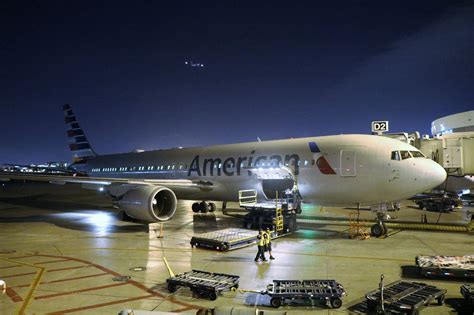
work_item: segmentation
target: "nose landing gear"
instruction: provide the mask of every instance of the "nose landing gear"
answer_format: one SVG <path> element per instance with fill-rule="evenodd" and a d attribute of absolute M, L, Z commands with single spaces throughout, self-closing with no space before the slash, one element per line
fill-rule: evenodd
<path fill-rule="evenodd" d="M 371 228 L 371 235 L 377 237 L 377 238 L 385 235 L 389 232 L 385 224 L 385 220 L 386 221 L 388 217 L 387 212 L 387 206 L 386 204 L 382 204 L 375 207 L 372 207 L 372 209 L 376 214 L 377 216 L 376 221 L 377 221 Z"/>
<path fill-rule="evenodd" d="M 371 228 L 371 235 L 376 237 L 380 237 L 387 234 L 388 231 L 386 225 L 383 223 L 385 222 L 381 222 L 374 224 Z"/>
<path fill-rule="evenodd" d="M 196 213 L 201 212 L 201 213 L 214 212 L 217 208 L 215 204 L 216 203 L 211 202 L 209 203 L 205 201 L 203 201 L 199 203 L 197 202 L 193 203 L 192 207 L 192 211 Z"/>

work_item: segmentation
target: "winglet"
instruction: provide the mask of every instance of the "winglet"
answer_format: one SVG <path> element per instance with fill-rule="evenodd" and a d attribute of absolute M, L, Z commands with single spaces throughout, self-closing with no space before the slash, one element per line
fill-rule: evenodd
<path fill-rule="evenodd" d="M 171 278 L 175 277 L 175 275 L 169 265 L 165 257 L 162 258 L 167 268 Z"/>

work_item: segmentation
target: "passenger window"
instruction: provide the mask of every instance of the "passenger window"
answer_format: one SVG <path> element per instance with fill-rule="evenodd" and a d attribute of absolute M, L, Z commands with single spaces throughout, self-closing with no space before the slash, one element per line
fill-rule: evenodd
<path fill-rule="evenodd" d="M 400 156 L 399 151 L 392 151 L 391 156 L 391 160 L 395 160 L 398 161 L 400 160 Z"/>
<path fill-rule="evenodd" d="M 401 158 L 404 160 L 410 158 L 411 158 L 411 156 L 409 152 L 407 151 L 400 151 Z"/>
<path fill-rule="evenodd" d="M 410 151 L 411 155 L 415 158 L 425 158 L 425 157 L 422 152 L 418 151 Z"/>

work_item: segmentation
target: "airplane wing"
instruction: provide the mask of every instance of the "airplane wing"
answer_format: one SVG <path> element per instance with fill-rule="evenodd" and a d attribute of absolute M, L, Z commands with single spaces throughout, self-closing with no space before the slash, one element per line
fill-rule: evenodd
<path fill-rule="evenodd" d="M 21 181 L 46 182 L 47 183 L 59 185 L 70 184 L 82 184 L 82 188 L 96 189 L 100 187 L 104 188 L 118 186 L 125 186 L 129 187 L 134 186 L 151 186 L 149 185 L 164 186 L 171 189 L 176 188 L 195 188 L 205 190 L 211 190 L 213 185 L 211 182 L 201 181 L 196 181 L 184 179 L 140 179 L 118 178 L 102 178 L 96 177 L 74 176 L 55 175 L 21 174 L 0 173 L 0 182 Z"/>

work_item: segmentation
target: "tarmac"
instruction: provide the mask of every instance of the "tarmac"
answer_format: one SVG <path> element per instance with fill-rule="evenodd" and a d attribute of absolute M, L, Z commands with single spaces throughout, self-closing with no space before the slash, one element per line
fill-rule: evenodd
<path fill-rule="evenodd" d="M 425 282 L 447 290 L 446 302 L 443 306 L 432 305 L 422 310 L 420 314 L 450 314 L 471 312 L 464 304 L 459 290 L 464 281 L 419 278 L 414 267 L 416 255 L 474 255 L 474 237 L 469 233 L 414 230 L 408 229 L 390 229 L 388 236 L 381 238 L 349 238 L 348 213 L 356 210 L 343 208 L 323 208 L 306 205 L 303 209 L 304 219 L 299 220 L 299 229 L 293 235 L 273 240 L 273 252 L 276 260 L 255 263 L 256 245 L 228 252 L 221 252 L 191 247 L 189 242 L 193 235 L 231 227 L 241 227 L 241 212 L 237 211 L 231 216 L 225 215 L 218 209 L 216 213 L 194 214 L 191 210 L 192 201 L 179 201 L 175 217 L 163 225 L 163 238 L 150 238 L 147 225 L 122 221 L 120 213 L 110 207 L 108 199 L 102 196 L 64 193 L 60 196 L 42 195 L 31 197 L 0 198 L 0 279 L 7 283 L 6 294 L 0 293 L 0 314 L 14 314 L 20 312 L 30 314 L 116 314 L 125 309 L 196 314 L 198 309 L 227 308 L 254 313 L 257 308 L 267 313 L 274 311 L 270 306 L 268 296 L 256 293 L 225 292 L 214 301 L 194 297 L 188 287 L 171 294 L 167 289 L 168 270 L 163 261 L 164 256 L 176 274 L 194 269 L 240 276 L 240 288 L 261 291 L 275 279 L 335 279 L 343 285 L 347 292 L 340 309 L 332 309 L 320 303 L 313 305 L 297 302 L 280 307 L 278 311 L 290 314 L 337 314 L 356 313 L 366 293 L 378 288 L 380 277 L 384 273 L 386 284 L 401 279 Z M 426 212 L 428 221 L 449 224 L 467 224 L 464 218 L 465 208 L 442 214 Z M 390 214 L 398 220 L 419 223 L 423 213 L 409 201 L 403 201 L 401 210 Z M 369 211 L 360 210 L 361 219 L 371 220 L 375 216 Z M 229 208 L 239 208 L 235 204 Z"/>

